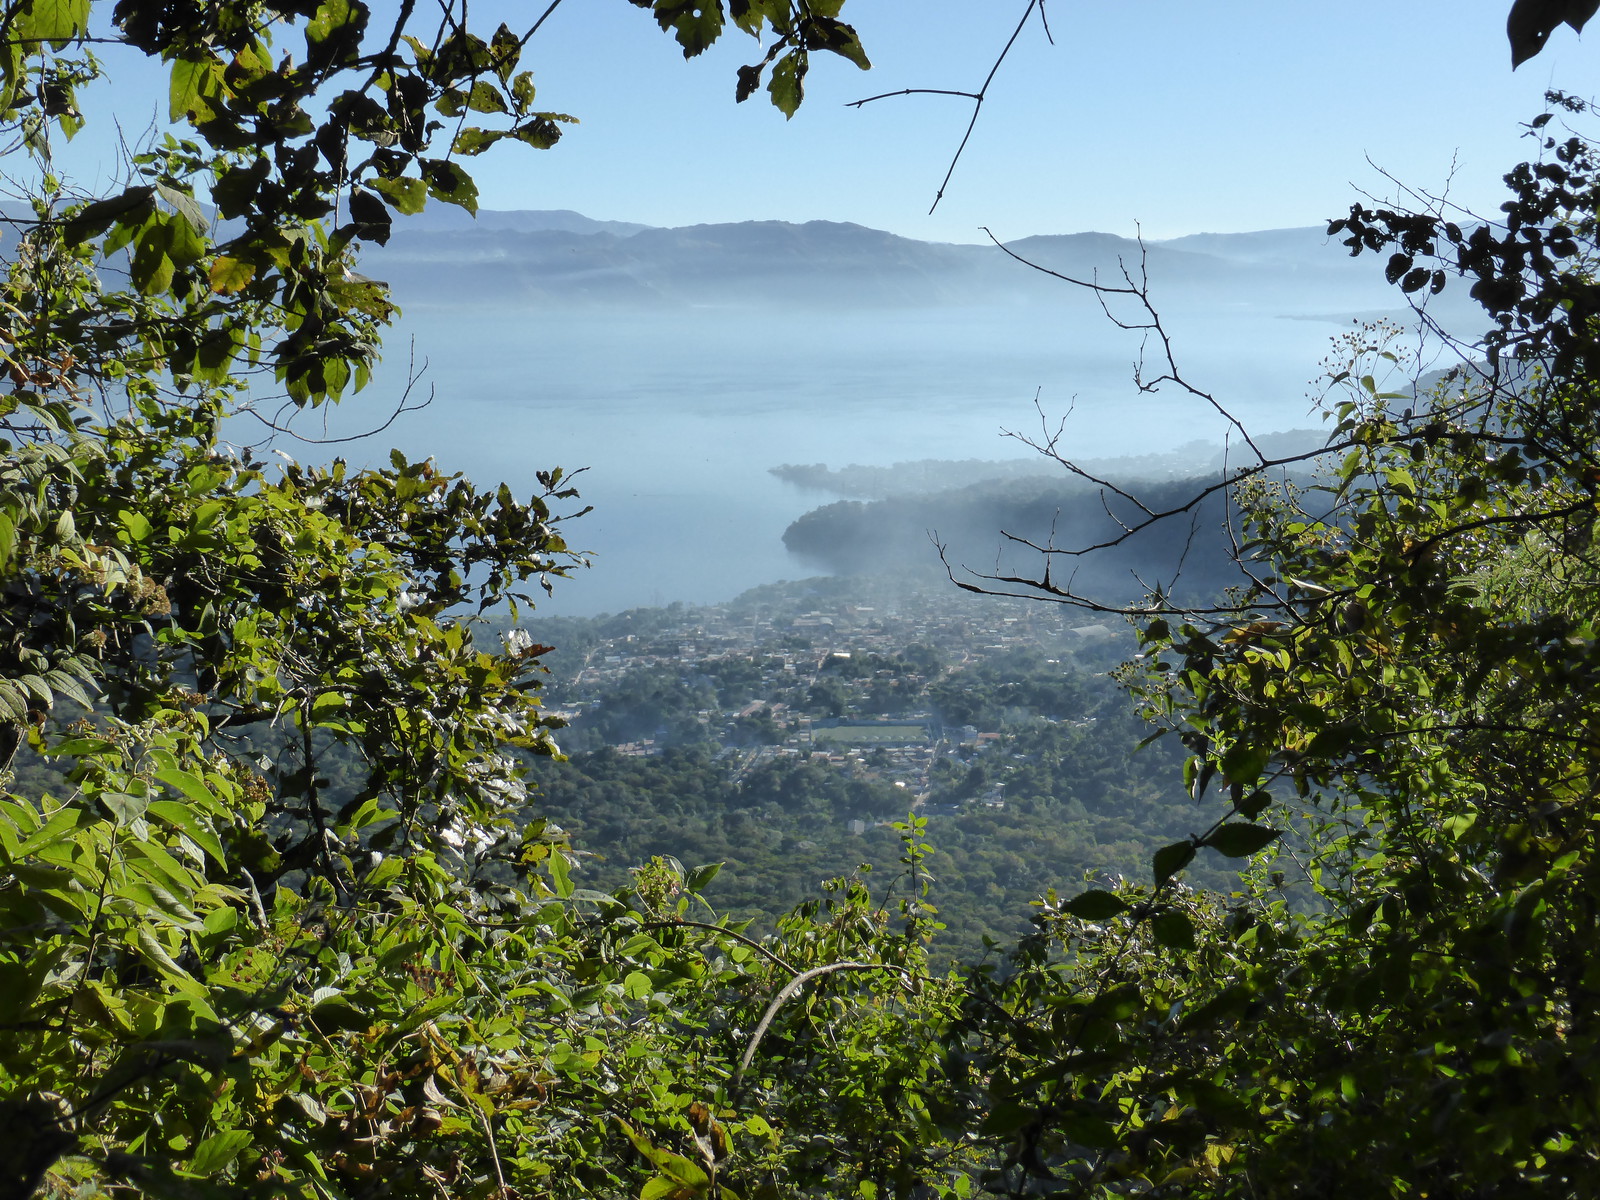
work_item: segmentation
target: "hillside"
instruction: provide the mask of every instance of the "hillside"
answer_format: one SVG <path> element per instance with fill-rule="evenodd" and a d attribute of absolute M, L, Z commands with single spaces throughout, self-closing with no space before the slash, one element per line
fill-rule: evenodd
<path fill-rule="evenodd" d="M 1075 291 L 1041 273 L 1029 271 L 991 244 L 928 243 L 849 223 L 757 221 L 662 228 L 590 220 L 574 213 L 483 213 L 474 221 L 458 215 L 397 226 L 389 245 L 364 251 L 369 273 L 386 278 L 404 303 L 620 306 L 647 309 L 770 307 L 785 308 L 912 308 L 984 305 L 1034 306 L 1060 303 Z M 1136 269 L 1141 260 L 1167 300 L 1179 306 L 1203 302 L 1210 308 L 1304 312 L 1392 307 L 1393 298 L 1316 227 L 1146 243 L 1103 233 L 1024 238 L 1011 244 L 1016 253 L 1042 266 L 1081 278 L 1120 279 L 1123 265 Z"/>
<path fill-rule="evenodd" d="M 829 878 L 878 872 L 873 887 L 894 876 L 902 844 L 893 823 L 912 810 L 927 818 L 935 896 L 946 925 L 935 951 L 975 961 L 985 955 L 984 938 L 1009 939 L 1029 930 L 1030 903 L 1051 888 L 1070 892 L 1083 877 L 1143 876 L 1153 850 L 1185 834 L 1193 806 L 1182 794 L 1182 748 L 1170 739 L 1133 752 L 1151 730 L 1107 672 L 1135 649 L 1128 629 L 1048 605 L 976 599 L 945 585 L 927 588 L 879 579 L 817 579 L 757 589 L 722 606 L 650 608 L 599 619 L 534 621 L 529 633 L 554 645 L 548 696 L 573 722 L 560 736 L 567 762 L 535 761 L 539 811 L 572 836 L 586 887 L 625 887 L 639 864 L 667 854 L 687 865 L 724 864 L 706 898 L 719 909 L 755 918 L 763 930 Z M 1195 882 L 1227 890 L 1236 876 L 1227 861 L 1208 854 L 1197 866 Z"/>
<path fill-rule="evenodd" d="M 1011 538 L 1068 550 L 1108 541 L 1139 522 L 1143 515 L 1128 499 L 1107 496 L 1083 481 L 1024 479 L 976 485 L 922 496 L 898 496 L 872 502 L 840 501 L 815 509 L 789 525 L 783 544 L 804 562 L 842 574 L 869 574 L 908 569 L 931 576 L 943 572 L 932 544 L 944 546 L 946 560 L 958 571 L 1035 574 L 1041 569 L 1039 555 Z M 1072 577 L 1074 589 L 1106 602 L 1131 603 L 1158 581 L 1181 597 L 1204 598 L 1239 580 L 1229 559 L 1223 495 L 1219 492 L 1193 508 L 1183 519 L 1164 521 L 1132 535 L 1121 546 L 1078 559 L 1057 559 L 1053 572 L 1061 583 Z M 1137 493 L 1146 506 L 1158 510 L 1187 503 L 1201 481 L 1190 479 L 1143 486 Z"/>

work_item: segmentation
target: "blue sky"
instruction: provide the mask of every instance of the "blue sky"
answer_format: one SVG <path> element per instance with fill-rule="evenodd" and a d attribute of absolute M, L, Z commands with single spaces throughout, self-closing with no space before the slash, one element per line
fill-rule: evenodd
<path fill-rule="evenodd" d="M 528 48 L 542 106 L 581 118 L 555 150 L 507 147 L 473 162 L 486 208 L 572 208 L 594 217 L 668 225 L 760 219 L 849 221 L 931 240 L 980 241 L 984 225 L 1003 238 L 1092 230 L 1159 237 L 1313 224 L 1345 211 L 1359 190 L 1388 199 L 1396 189 L 1371 163 L 1408 183 L 1489 211 L 1499 203 L 1499 175 L 1530 151 L 1517 126 L 1541 109 L 1544 89 L 1561 85 L 1582 94 L 1600 54 L 1564 28 L 1540 56 L 1512 74 L 1503 30 L 1507 0 L 1351 0 L 1343 6 L 1239 0 L 1142 0 L 1135 4 L 1047 4 L 1055 45 L 1033 21 L 997 78 L 966 153 L 937 212 L 927 211 L 971 112 L 968 101 L 913 95 L 848 109 L 848 100 L 909 87 L 976 89 L 1026 6 L 1023 0 L 850 0 L 843 14 L 857 26 L 875 66 L 869 73 L 829 56 L 816 60 L 803 109 L 789 122 L 762 97 L 733 104 L 734 69 L 760 55 L 755 43 L 738 32 L 689 63 L 647 13 L 622 0 L 565 0 Z M 116 90 L 118 116 L 130 132 L 145 124 L 165 98 L 149 70 L 123 70 Z M 471 12 L 480 23 L 526 20 L 543 5 L 477 0 Z"/>
<path fill-rule="evenodd" d="M 1003 236 L 1092 229 L 1163 236 L 1311 224 L 1347 209 L 1355 186 L 1386 195 L 1392 188 L 1365 158 L 1412 184 L 1437 190 L 1451 183 L 1453 194 L 1476 205 L 1498 205 L 1498 176 L 1524 153 L 1515 125 L 1540 111 L 1547 86 L 1581 89 L 1594 74 L 1596 51 L 1563 28 L 1542 55 L 1512 74 L 1503 30 L 1507 0 L 1430 0 L 1332 5 L 1234 0 L 1154 0 L 1109 4 L 1048 4 L 1054 47 L 1035 21 L 1002 69 L 956 177 L 936 214 L 926 212 L 971 111 L 961 99 L 927 96 L 886 99 L 858 111 L 846 101 L 905 87 L 977 88 L 1026 5 L 1014 0 L 854 0 L 845 7 L 875 64 L 866 74 L 841 60 L 817 61 L 804 107 L 791 122 L 759 100 L 732 105 L 733 72 L 755 45 L 741 34 L 687 64 L 646 14 L 619 0 L 566 0 L 530 48 L 543 101 L 584 121 L 550 154 L 506 156 L 481 172 L 485 198 L 492 207 L 568 207 L 596 216 L 666 224 L 766 218 L 849 220 L 922 238 L 975 242 L 986 224 Z"/>

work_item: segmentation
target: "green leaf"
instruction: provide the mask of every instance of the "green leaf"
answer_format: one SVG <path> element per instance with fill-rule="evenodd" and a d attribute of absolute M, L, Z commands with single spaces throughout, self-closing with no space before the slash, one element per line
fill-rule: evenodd
<path fill-rule="evenodd" d="M 639 1193 L 639 1200 L 682 1200 L 687 1195 L 682 1185 L 666 1175 L 653 1176 L 644 1183 Z"/>
<path fill-rule="evenodd" d="M 1063 911 L 1081 919 L 1091 921 L 1102 921 L 1114 918 L 1129 909 L 1127 903 L 1112 892 L 1101 889 L 1094 889 L 1081 894 L 1063 906 Z"/>
<path fill-rule="evenodd" d="M 459 1004 L 462 997 L 452 992 L 446 992 L 430 998 L 412 1008 L 395 1026 L 397 1033 L 410 1033 Z"/>
<path fill-rule="evenodd" d="M 478 191 L 470 176 L 457 164 L 444 160 L 424 159 L 419 161 L 419 169 L 429 195 L 436 199 L 462 207 L 470 213 L 477 214 Z"/>
<path fill-rule="evenodd" d="M 792 118 L 802 103 L 804 94 L 804 79 L 807 68 L 807 57 L 800 51 L 791 51 L 780 58 L 771 71 L 767 87 L 772 103 L 788 117 Z"/>
<path fill-rule="evenodd" d="M 1195 846 L 1191 841 L 1186 840 L 1166 845 L 1153 856 L 1153 874 L 1156 885 L 1160 886 L 1190 863 L 1195 855 Z"/>
<path fill-rule="evenodd" d="M 156 884 L 130 879 L 114 890 L 112 895 L 132 903 L 145 921 L 159 914 L 165 924 L 173 925 L 191 932 L 202 931 L 203 926 L 196 914 L 164 888 Z"/>
<path fill-rule="evenodd" d="M 469 110 L 476 112 L 489 114 L 509 112 L 498 88 L 486 80 L 478 80 L 472 86 L 467 103 Z"/>
<path fill-rule="evenodd" d="M 208 825 L 202 822 L 188 806 L 175 801 L 157 800 L 147 806 L 149 815 L 159 820 L 186 835 L 220 866 L 226 869 L 229 864 L 220 840 Z M 213 807 L 207 811 L 216 811 Z"/>
<path fill-rule="evenodd" d="M 314 17 L 305 25 L 308 59 L 318 64 L 340 61 L 342 56 L 353 56 L 358 48 L 367 13 L 366 5 L 354 6 L 347 0 L 324 0 L 318 5 Z"/>
<path fill-rule="evenodd" d="M 698 1193 L 709 1186 L 710 1180 L 704 1169 L 685 1157 L 654 1145 L 619 1117 L 613 1119 L 640 1153 L 667 1178 L 680 1187 L 688 1189 L 692 1193 Z"/>
<path fill-rule="evenodd" d="M 562 135 L 561 125 L 557 121 L 571 122 L 572 118 L 559 114 L 543 114 L 535 114 L 532 118 L 517 125 L 511 132 L 511 136 L 537 149 L 550 149 L 559 141 Z"/>
<path fill-rule="evenodd" d="M 405 863 L 401 857 L 391 855 L 382 859 L 362 880 L 363 888 L 376 889 L 384 886 L 403 872 Z"/>
<path fill-rule="evenodd" d="M 1195 949 L 1196 943 L 1194 927 L 1190 917 L 1184 912 L 1174 910 L 1160 913 L 1151 922 L 1152 935 L 1159 944 L 1172 949 L 1191 950 Z"/>
<path fill-rule="evenodd" d="M 1249 793 L 1236 802 L 1235 807 L 1239 814 L 1249 819 L 1253 819 L 1268 808 L 1272 802 L 1272 796 L 1270 792 L 1264 789 L 1258 789 Z"/>
<path fill-rule="evenodd" d="M 147 231 L 137 242 L 129 270 L 129 276 L 135 287 L 145 295 L 159 295 L 171 289 L 176 264 L 167 252 L 168 236 L 164 228 L 158 226 Z"/>
<path fill-rule="evenodd" d="M 813 47 L 826 49 L 847 59 L 863 70 L 870 70 L 871 64 L 856 32 L 852 27 L 830 16 L 815 15 L 804 23 L 803 28 L 807 42 Z"/>
<path fill-rule="evenodd" d="M 28 697 L 9 680 L 0 679 L 0 717 L 20 724 L 28 720 L 29 702 Z"/>
<path fill-rule="evenodd" d="M 1281 831 L 1267 827 L 1231 821 L 1218 829 L 1203 843 L 1228 857 L 1246 857 L 1258 851 L 1281 836 Z"/>
<path fill-rule="evenodd" d="M 1270 751 L 1264 746 L 1236 742 L 1222 757 L 1221 768 L 1225 778 L 1230 783 L 1253 785 L 1260 776 L 1270 758 Z"/>
<path fill-rule="evenodd" d="M 45 674 L 45 679 L 55 694 L 66 697 L 86 709 L 93 709 L 93 700 L 82 684 L 65 670 L 53 669 Z"/>
<path fill-rule="evenodd" d="M 452 143 L 452 152 L 458 155 L 475 156 L 484 152 L 507 135 L 504 131 L 487 130 L 477 127 L 468 127 L 461 130 Z"/>
<path fill-rule="evenodd" d="M 424 939 L 407 940 L 387 950 L 377 959 L 376 966 L 381 971 L 387 971 L 403 963 L 409 963 L 419 958 L 434 945 L 433 939 Z"/>
<path fill-rule="evenodd" d="M 215 63 L 208 58 L 195 59 L 179 58 L 173 64 L 169 85 L 169 120 L 176 122 L 187 119 L 203 120 L 211 116 L 211 107 L 205 99 L 216 89 Z"/>
<path fill-rule="evenodd" d="M 175 213 L 167 217 L 165 223 L 168 231 L 166 253 L 177 266 L 187 266 L 199 261 L 207 252 L 209 246 L 199 231 L 199 226 L 190 222 L 182 213 Z"/>
<path fill-rule="evenodd" d="M 221 807 L 216 796 L 198 776 L 173 766 L 156 771 L 156 778 L 174 790 L 184 795 L 207 812 L 219 812 Z"/>
<path fill-rule="evenodd" d="M 673 33 L 682 48 L 685 58 L 697 56 L 715 42 L 720 35 L 724 22 L 723 4 L 719 0 L 655 0 L 654 9 L 657 21 L 662 29 Z"/>
<path fill-rule="evenodd" d="M 149 804 L 149 796 L 138 796 L 118 791 L 108 790 L 100 792 L 97 798 L 99 802 L 110 815 L 118 826 L 125 826 L 143 815 Z"/>
<path fill-rule="evenodd" d="M 115 743 L 97 737 L 79 737 L 69 739 L 47 749 L 45 753 L 55 756 L 81 756 L 85 757 L 103 754 L 116 749 Z"/>
<path fill-rule="evenodd" d="M 170 893 L 169 898 L 173 904 L 183 904 L 186 913 L 188 903 L 204 903 L 200 890 L 204 885 L 200 873 L 181 863 L 156 839 L 133 839 L 124 846 L 123 853 L 130 876 L 136 875 Z M 178 901 L 179 894 L 187 899 L 187 903 Z M 194 915 L 189 912 L 185 920 Z"/>
<path fill-rule="evenodd" d="M 566 855 L 558 850 L 551 854 L 548 861 L 550 874 L 554 882 L 556 895 L 564 899 L 571 897 L 574 887 L 570 877 L 570 864 Z"/>
<path fill-rule="evenodd" d="M 343 997 L 334 997 L 316 1005 L 308 1015 L 319 1031 L 325 1035 L 340 1032 L 360 1032 L 369 1028 L 373 1020 L 367 1013 Z"/>
<path fill-rule="evenodd" d="M 59 44 L 87 32 L 91 0 L 34 0 L 14 28 L 14 36 L 25 42 L 46 41 Z"/>
<path fill-rule="evenodd" d="M 145 961 L 174 981 L 192 981 L 192 977 L 172 959 L 166 947 L 162 945 L 149 924 L 141 924 L 135 928 L 135 943 Z"/>
<path fill-rule="evenodd" d="M 92 818 L 81 808 L 74 806 L 62 808 L 53 813 L 45 824 L 20 844 L 13 857 L 18 860 L 43 850 L 66 838 L 82 824 L 86 824 Z"/>
<path fill-rule="evenodd" d="M 168 203 L 196 232 L 203 232 L 207 227 L 208 223 L 199 204 L 192 195 L 162 183 L 155 184 L 158 195 Z"/>
<path fill-rule="evenodd" d="M 105 231 L 112 223 L 120 218 L 137 216 L 140 212 L 153 208 L 154 187 L 142 186 L 129 189 L 118 195 L 92 202 L 74 213 L 63 226 L 63 238 L 70 242 L 82 242 Z"/>
<path fill-rule="evenodd" d="M 716 879 L 724 865 L 722 861 L 698 867 L 689 873 L 685 885 L 686 890 L 693 892 L 701 892 Z"/>
<path fill-rule="evenodd" d="M 519 113 L 527 111 L 531 106 L 536 96 L 536 89 L 532 79 L 532 73 L 528 71 L 523 71 L 516 74 L 512 82 L 512 91 L 516 109 Z"/>

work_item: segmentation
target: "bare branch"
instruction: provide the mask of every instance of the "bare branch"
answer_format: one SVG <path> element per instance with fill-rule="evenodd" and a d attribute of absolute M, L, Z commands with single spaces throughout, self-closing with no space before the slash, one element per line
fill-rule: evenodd
<path fill-rule="evenodd" d="M 274 434 L 283 434 L 303 444 L 314 445 L 335 445 L 365 440 L 385 431 L 402 415 L 427 409 L 436 397 L 434 388 L 430 386 L 426 399 L 416 403 L 411 402 L 411 394 L 427 370 L 429 365 L 426 358 L 419 369 L 415 364 L 415 348 L 413 344 L 406 385 L 394 409 L 383 423 L 356 434 L 339 437 L 310 437 L 299 433 L 292 428 L 290 422 L 301 411 L 286 399 L 270 419 L 246 405 L 239 413 L 249 415 L 265 426 Z M 282 419 L 287 412 L 289 420 Z"/>
<path fill-rule="evenodd" d="M 547 7 L 522 38 L 520 45 L 525 47 L 563 0 L 552 0 Z"/>
<path fill-rule="evenodd" d="M 909 89 L 881 94 L 847 103 L 847 107 L 860 107 L 868 103 L 896 96 L 923 94 L 948 95 L 969 99 L 974 102 L 970 120 L 929 209 L 930 214 L 937 209 L 972 134 L 986 98 L 989 88 L 1034 11 L 1038 8 L 1042 21 L 1044 0 L 1029 0 L 1020 20 L 990 69 L 981 88 L 976 93 L 946 89 Z M 1044 26 L 1047 38 L 1053 43 L 1046 20 Z"/>
<path fill-rule="evenodd" d="M 846 103 L 846 107 L 858 107 L 883 99 L 904 96 L 927 94 L 936 95 L 949 95 L 981 101 L 981 96 L 977 93 L 948 89 L 918 88 L 906 88 L 896 91 L 888 92 Z"/>
<path fill-rule="evenodd" d="M 736 1088 L 753 1059 L 756 1052 L 782 1005 L 812 980 L 833 973 L 849 971 L 897 971 L 907 978 L 912 978 L 911 973 L 904 968 L 887 963 L 836 962 L 813 968 L 794 977 L 775 995 L 762 1016 L 742 1056 L 733 1078 L 733 1084 Z"/>
<path fill-rule="evenodd" d="M 1085 280 L 1064 274 L 1044 266 L 1016 253 L 997 238 L 988 227 L 982 227 L 982 231 L 988 236 L 996 247 L 1017 262 L 1029 268 L 1059 280 L 1094 292 L 1098 295 L 1128 295 L 1143 298 L 1141 291 L 1132 285 L 1120 288 L 1101 283 L 1096 279 Z"/>
<path fill-rule="evenodd" d="M 724 926 L 680 918 L 669 920 L 640 922 L 640 928 L 647 930 L 658 929 L 685 928 L 700 929 L 729 937 L 745 945 L 763 956 L 775 965 L 788 972 L 795 973 L 798 969 L 761 943 Z"/>

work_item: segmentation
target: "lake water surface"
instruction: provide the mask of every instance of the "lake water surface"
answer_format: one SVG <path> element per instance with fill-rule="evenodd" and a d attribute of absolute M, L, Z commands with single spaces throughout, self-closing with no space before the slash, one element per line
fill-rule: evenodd
<path fill-rule="evenodd" d="M 484 483 L 504 481 L 526 494 L 539 468 L 586 469 L 576 482 L 595 511 L 567 528 L 571 544 L 594 553 L 593 567 L 563 585 L 540 612 L 580 615 L 676 600 L 715 603 L 753 585 L 814 573 L 787 556 L 780 538 L 789 521 L 832 497 L 801 491 L 767 474 L 777 463 L 886 464 L 917 459 L 1019 458 L 1030 453 L 1003 431 L 1040 429 L 1034 396 L 1054 418 L 1071 409 L 1064 446 L 1083 457 L 1166 451 L 1200 437 L 1221 441 L 1227 426 L 1206 404 L 1171 388 L 1141 396 L 1130 380 L 1140 341 L 1109 326 L 1097 309 L 874 311 L 822 315 L 707 309 L 664 315 L 629 312 L 443 308 L 412 298 L 373 386 L 330 418 L 325 431 L 339 435 L 383 417 L 403 387 L 411 345 L 436 398 L 371 441 L 340 448 L 353 461 L 383 462 L 391 445 Z M 1262 312 L 1197 310 L 1168 317 L 1184 370 L 1257 432 L 1312 425 L 1308 392 L 1337 325 Z M 328 452 L 290 447 L 308 459 Z M 302 417 L 301 433 L 323 432 Z"/>

